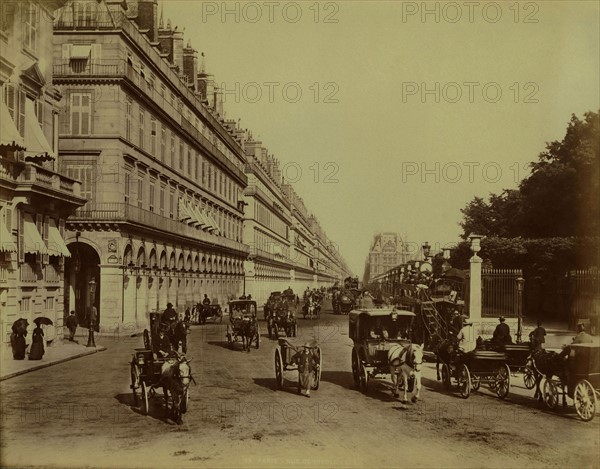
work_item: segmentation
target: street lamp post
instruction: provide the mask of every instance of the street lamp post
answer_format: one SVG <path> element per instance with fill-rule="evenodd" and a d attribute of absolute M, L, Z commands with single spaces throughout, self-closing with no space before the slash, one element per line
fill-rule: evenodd
<path fill-rule="evenodd" d="M 89 331 L 88 338 L 88 342 L 86 347 L 96 347 L 94 337 L 94 328 L 96 320 L 95 296 L 96 290 L 96 282 L 93 276 L 89 282 L 90 304 L 91 304 L 90 311 Z"/>
<path fill-rule="evenodd" d="M 522 343 L 522 302 L 525 279 L 521 277 L 516 278 L 517 288 L 517 314 L 518 320 L 516 338 L 517 343 Z"/>

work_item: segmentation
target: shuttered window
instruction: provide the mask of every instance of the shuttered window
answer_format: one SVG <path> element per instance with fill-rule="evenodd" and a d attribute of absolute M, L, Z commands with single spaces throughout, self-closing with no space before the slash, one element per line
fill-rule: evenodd
<path fill-rule="evenodd" d="M 78 165 L 67 164 L 66 167 L 68 177 L 78 180 L 81 184 L 81 196 L 85 198 L 89 201 L 94 198 L 94 166 L 91 164 L 76 164 Z"/>
<path fill-rule="evenodd" d="M 91 134 L 91 116 L 92 112 L 91 105 L 91 92 L 72 92 L 70 98 L 70 130 L 72 135 L 87 135 Z"/>

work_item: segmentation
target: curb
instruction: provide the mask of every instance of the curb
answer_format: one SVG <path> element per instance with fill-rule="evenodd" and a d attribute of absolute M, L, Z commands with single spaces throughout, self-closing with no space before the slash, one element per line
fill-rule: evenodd
<path fill-rule="evenodd" d="M 78 358 L 90 355 L 98 352 L 105 351 L 107 347 L 99 346 L 92 350 L 84 352 L 71 356 L 59 359 L 22 370 L 16 371 L 0 377 L 0 382 L 11 378 L 25 374 L 30 372 L 35 371 L 59 364 Z"/>

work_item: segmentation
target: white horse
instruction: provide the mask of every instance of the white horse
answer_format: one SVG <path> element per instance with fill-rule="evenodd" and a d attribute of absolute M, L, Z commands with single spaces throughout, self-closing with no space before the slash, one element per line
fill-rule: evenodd
<path fill-rule="evenodd" d="M 407 403 L 407 395 L 409 378 L 414 376 L 415 393 L 412 398 L 413 403 L 417 401 L 420 397 L 421 383 L 421 366 L 423 362 L 423 345 L 411 344 L 405 347 L 399 344 L 392 347 L 388 352 L 388 362 L 390 366 L 390 371 L 394 388 L 392 393 L 395 398 L 399 397 L 398 388 L 402 379 L 404 393 L 402 402 Z"/>

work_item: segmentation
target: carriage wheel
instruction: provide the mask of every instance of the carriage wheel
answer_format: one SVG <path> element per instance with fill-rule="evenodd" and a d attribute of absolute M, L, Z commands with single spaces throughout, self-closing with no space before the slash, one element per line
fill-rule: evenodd
<path fill-rule="evenodd" d="M 528 361 L 526 365 L 523 370 L 523 379 L 526 389 L 533 389 L 535 386 L 536 382 L 536 378 L 534 370 L 532 366 L 531 365 L 531 361 Z"/>
<path fill-rule="evenodd" d="M 460 395 L 465 399 L 469 397 L 472 385 L 471 384 L 471 380 L 470 373 L 467 366 L 463 364 L 460 369 L 458 378 Z"/>
<path fill-rule="evenodd" d="M 443 385 L 446 391 L 450 391 L 451 387 L 451 382 L 450 369 L 448 365 L 444 363 L 442 366 L 441 375 Z"/>
<path fill-rule="evenodd" d="M 141 397 L 142 401 L 141 406 L 141 411 L 143 415 L 148 415 L 149 411 L 149 391 L 148 386 L 144 380 L 142 380 L 141 383 Z"/>
<path fill-rule="evenodd" d="M 318 390 L 319 388 L 321 378 L 322 364 L 322 352 L 320 348 L 321 347 L 317 347 L 317 354 L 319 358 L 319 367 L 314 373 L 314 382 L 312 386 L 312 390 Z"/>
<path fill-rule="evenodd" d="M 368 391 L 368 381 L 369 379 L 368 372 L 365 366 L 361 363 L 360 365 L 359 380 L 360 378 L 359 386 L 361 391 L 366 394 Z"/>
<path fill-rule="evenodd" d="M 134 406 L 138 406 L 139 402 L 137 390 L 140 387 L 139 370 L 134 358 L 134 360 L 132 360 L 130 369 L 131 373 L 131 386 L 133 397 L 133 402 Z"/>
<path fill-rule="evenodd" d="M 495 390 L 499 398 L 504 399 L 508 395 L 510 387 L 510 370 L 507 364 L 502 364 L 498 370 L 496 378 L 496 383 Z"/>
<path fill-rule="evenodd" d="M 279 349 L 276 349 L 275 354 L 275 370 L 277 389 L 281 390 L 282 388 L 283 390 L 283 364 L 281 354 Z"/>
<path fill-rule="evenodd" d="M 360 382 L 360 378 L 359 374 L 360 370 L 360 367 L 357 354 L 355 350 L 353 350 L 352 353 L 352 360 L 351 358 L 352 366 L 352 371 L 354 383 L 355 387 L 359 388 Z"/>
<path fill-rule="evenodd" d="M 481 379 L 475 376 L 472 376 L 472 386 L 471 390 L 474 391 L 478 391 L 480 387 L 481 383 Z"/>
<path fill-rule="evenodd" d="M 144 329 L 143 334 L 143 340 L 144 346 L 146 350 L 151 350 L 151 345 L 150 334 L 148 330 L 146 329 Z"/>
<path fill-rule="evenodd" d="M 575 386 L 573 397 L 575 409 L 580 418 L 584 421 L 590 421 L 594 418 L 596 407 L 596 403 L 597 401 L 595 391 L 591 384 L 586 379 L 581 379 Z"/>
<path fill-rule="evenodd" d="M 546 379 L 544 384 L 543 393 L 543 399 L 547 406 L 551 409 L 555 409 L 558 404 L 558 389 L 556 384 L 551 378 L 550 380 Z"/>

